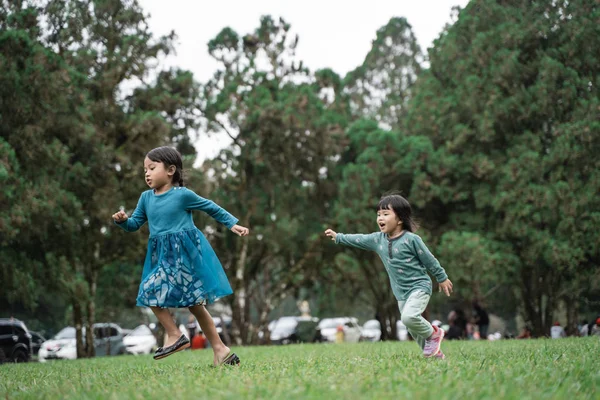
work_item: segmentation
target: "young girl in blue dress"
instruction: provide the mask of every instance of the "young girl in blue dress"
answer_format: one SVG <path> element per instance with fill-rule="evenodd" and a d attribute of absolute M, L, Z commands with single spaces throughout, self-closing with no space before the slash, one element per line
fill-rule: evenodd
<path fill-rule="evenodd" d="M 220 262 L 204 235 L 193 223 L 192 210 L 203 211 L 238 235 L 247 236 L 249 229 L 236 224 L 239 220 L 212 201 L 202 198 L 192 191 L 184 187 L 182 159 L 177 151 L 169 147 L 160 147 L 149 151 L 144 160 L 145 180 L 150 189 L 142 193 L 135 210 L 130 218 L 123 210 L 112 215 L 115 223 L 129 233 L 137 230 L 148 221 L 150 233 L 141 282 L 136 302 L 138 306 L 150 307 L 165 329 L 168 336 L 164 346 L 155 351 L 154 359 L 160 359 L 190 347 L 190 341 L 179 331 L 167 308 L 188 308 L 197 319 L 214 352 L 214 366 L 240 364 L 239 357 L 226 346 L 219 337 L 212 318 L 204 306 L 232 293 L 230 285 Z"/>

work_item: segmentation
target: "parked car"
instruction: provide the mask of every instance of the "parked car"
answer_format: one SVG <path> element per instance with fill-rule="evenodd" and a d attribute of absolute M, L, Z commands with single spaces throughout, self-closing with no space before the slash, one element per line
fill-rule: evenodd
<path fill-rule="evenodd" d="M 317 330 L 318 318 L 291 316 L 285 316 L 287 317 L 282 317 L 270 324 L 270 339 L 272 344 L 312 343 L 318 341 L 318 332 Z"/>
<path fill-rule="evenodd" d="M 36 332 L 30 331 L 31 336 L 32 336 L 31 340 L 32 344 L 32 354 L 33 356 L 37 356 L 42 345 L 46 340 L 40 333 Z"/>
<path fill-rule="evenodd" d="M 339 317 L 337 318 L 325 318 L 320 321 L 317 328 L 319 332 L 320 337 L 322 337 L 324 341 L 331 342 L 335 342 L 338 326 L 342 326 L 344 333 L 344 341 L 352 343 L 358 342 L 360 339 L 362 330 L 358 323 L 356 318 L 352 317 Z"/>
<path fill-rule="evenodd" d="M 128 353 L 136 355 L 143 354 L 149 354 L 155 351 L 157 347 L 157 341 L 154 335 L 148 326 L 144 325 L 139 325 L 122 339 Z"/>
<path fill-rule="evenodd" d="M 406 327 L 401 320 L 397 320 L 397 334 L 398 340 L 403 341 L 409 340 L 408 339 L 408 335 L 409 335 L 408 331 Z"/>
<path fill-rule="evenodd" d="M 362 329 L 362 333 L 360 339 L 362 341 L 370 341 L 375 342 L 381 340 L 381 323 L 377 320 L 369 320 L 363 325 Z"/>
<path fill-rule="evenodd" d="M 232 318 L 228 316 L 224 316 L 223 318 L 219 317 L 212 317 L 217 332 L 224 343 L 228 343 L 228 338 L 226 337 L 225 330 L 227 331 L 228 335 L 230 335 L 232 324 Z M 197 320 L 196 323 L 196 333 L 203 332 Z M 185 331 L 187 332 L 187 328 Z"/>
<path fill-rule="evenodd" d="M 26 326 L 22 321 L 12 318 L 7 318 L 5 319 L 0 319 L 0 363 L 5 362 L 26 362 L 31 360 L 32 350 L 31 335 Z"/>
<path fill-rule="evenodd" d="M 123 336 L 122 329 L 117 325 L 113 323 L 98 323 L 93 325 L 94 347 L 96 356 L 117 355 L 126 354 L 126 349 L 123 340 Z M 76 331 L 74 327 L 65 327 L 54 338 L 43 343 L 38 354 L 39 361 L 44 362 L 48 360 L 59 359 L 77 359 L 76 342 Z M 85 342 L 85 327 L 83 333 Z"/>

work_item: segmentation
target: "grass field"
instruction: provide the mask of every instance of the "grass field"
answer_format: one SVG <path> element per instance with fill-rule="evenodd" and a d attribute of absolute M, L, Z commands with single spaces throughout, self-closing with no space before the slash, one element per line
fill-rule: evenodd
<path fill-rule="evenodd" d="M 445 361 L 422 358 L 414 342 L 365 343 L 337 345 L 304 345 L 236 348 L 236 352 L 242 359 L 241 367 L 211 368 L 212 351 L 184 351 L 161 361 L 155 361 L 149 356 L 124 356 L 109 358 L 0 366 L 0 399 L 212 399 L 237 399 L 241 398 L 284 399 L 318 398 L 331 399 L 380 399 L 395 398 L 418 399 L 600 399 L 600 340 L 596 338 L 484 342 L 444 342 Z"/>

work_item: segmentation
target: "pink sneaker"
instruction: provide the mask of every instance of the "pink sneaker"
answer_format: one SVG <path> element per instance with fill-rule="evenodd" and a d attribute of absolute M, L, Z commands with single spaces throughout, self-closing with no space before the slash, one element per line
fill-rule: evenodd
<path fill-rule="evenodd" d="M 442 352 L 441 348 L 440 350 L 435 356 L 435 358 L 442 360 L 446 359 L 445 358 L 445 354 Z"/>
<path fill-rule="evenodd" d="M 444 331 L 433 325 L 434 331 L 430 338 L 426 339 L 423 354 L 426 358 L 436 355 L 440 350 L 441 343 L 443 339 L 444 335 Z"/>

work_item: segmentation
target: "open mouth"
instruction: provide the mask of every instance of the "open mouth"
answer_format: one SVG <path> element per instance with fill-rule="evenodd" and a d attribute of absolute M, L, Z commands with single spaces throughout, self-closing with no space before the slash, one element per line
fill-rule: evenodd
<path fill-rule="evenodd" d="M 151 180 L 146 180 L 146 182 L 150 187 L 152 182 Z"/>
<path fill-rule="evenodd" d="M 384 229 L 385 227 L 385 223 L 379 223 L 379 225 L 380 229 Z"/>

